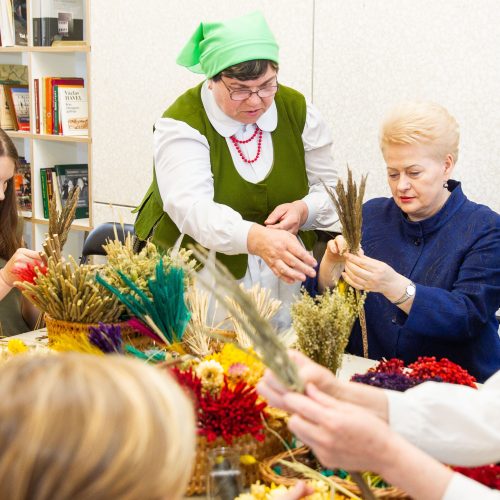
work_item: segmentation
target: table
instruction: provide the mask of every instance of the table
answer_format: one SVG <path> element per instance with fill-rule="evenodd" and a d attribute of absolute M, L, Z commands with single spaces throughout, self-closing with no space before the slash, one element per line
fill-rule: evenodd
<path fill-rule="evenodd" d="M 370 368 L 377 364 L 377 361 L 361 357 L 348 354 L 344 354 L 343 363 L 338 375 L 339 379 L 348 380 L 356 373 L 365 373 Z M 0 338 L 0 345 L 6 345 L 10 339 L 17 339 L 22 340 L 27 346 L 47 346 L 48 341 L 46 328 L 28 332 L 10 337 Z"/>

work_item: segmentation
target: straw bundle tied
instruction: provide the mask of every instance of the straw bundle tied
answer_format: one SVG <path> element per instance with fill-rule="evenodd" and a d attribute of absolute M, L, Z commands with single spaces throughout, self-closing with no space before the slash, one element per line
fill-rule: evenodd
<path fill-rule="evenodd" d="M 57 261 L 52 255 L 48 259 L 46 275 L 37 269 L 37 276 L 34 284 L 27 282 L 19 282 L 23 294 L 39 309 L 53 318 L 66 321 L 80 323 L 96 323 L 100 321 L 110 323 L 117 321 L 124 309 L 117 300 L 95 281 L 96 267 L 88 265 L 79 266 L 71 256 L 69 262 Z"/>
<path fill-rule="evenodd" d="M 333 190 L 324 183 L 323 184 L 337 212 L 342 228 L 342 233 L 347 245 L 349 252 L 355 254 L 359 253 L 362 234 L 362 208 L 367 176 L 363 175 L 360 182 L 359 191 L 353 178 L 351 169 L 347 167 L 348 176 L 346 188 L 339 178 L 335 191 Z M 364 358 L 368 358 L 368 343 L 364 305 L 364 301 L 367 293 L 355 289 L 354 293 L 357 300 L 358 311 L 362 333 L 363 349 Z M 352 288 L 351 286 L 346 284 L 347 288 Z M 343 282 L 342 277 L 339 282 Z"/>

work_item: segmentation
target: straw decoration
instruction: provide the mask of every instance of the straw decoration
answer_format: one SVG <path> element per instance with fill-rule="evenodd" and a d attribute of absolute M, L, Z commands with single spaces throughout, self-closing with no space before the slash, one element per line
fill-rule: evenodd
<path fill-rule="evenodd" d="M 148 279 L 147 285 L 151 298 L 128 276 L 119 270 L 115 271 L 123 283 L 129 290 L 124 293 L 104 279 L 101 275 L 97 275 L 96 281 L 116 296 L 127 308 L 131 314 L 139 319 L 157 335 L 165 344 L 170 345 L 181 341 L 185 329 L 190 317 L 190 313 L 186 306 L 184 299 L 184 269 L 172 266 L 165 270 L 163 259 L 159 258 L 155 268 L 155 279 Z"/>
<path fill-rule="evenodd" d="M 239 322 L 260 355 L 264 364 L 272 370 L 284 385 L 296 391 L 303 392 L 303 383 L 299 377 L 296 365 L 289 358 L 285 347 L 278 337 L 277 333 L 268 320 L 261 317 L 255 303 L 250 294 L 242 289 L 237 283 L 232 275 L 224 265 L 217 261 L 214 266 L 206 266 L 217 285 L 212 288 L 211 278 L 198 275 L 200 282 L 213 293 L 216 298 L 233 316 Z M 208 252 L 200 246 L 193 247 L 193 254 L 202 264 L 207 264 Z M 238 308 L 233 304 L 237 302 Z"/>
<path fill-rule="evenodd" d="M 342 233 L 347 245 L 349 252 L 356 254 L 359 252 L 362 234 L 362 208 L 367 176 L 363 174 L 358 191 L 357 185 L 353 178 L 351 169 L 347 167 L 348 176 L 345 188 L 340 178 L 334 191 L 323 182 L 323 184 L 337 212 L 342 228 Z M 365 312 L 363 306 L 366 293 L 355 289 L 355 294 L 358 304 L 358 313 L 360 321 L 362 336 L 364 357 L 368 358 L 368 341 Z M 338 283 L 345 281 L 341 278 Z"/>
<path fill-rule="evenodd" d="M 80 193 L 80 187 L 77 186 L 72 189 L 65 204 L 60 213 L 58 212 L 56 204 L 56 197 L 53 195 L 49 202 L 49 238 L 57 234 L 59 242 L 59 252 L 63 248 L 67 240 L 68 234 L 74 219 Z"/>
<path fill-rule="evenodd" d="M 212 352 L 211 343 L 210 331 L 207 325 L 209 305 L 209 294 L 194 286 L 187 290 L 186 299 L 189 309 L 191 312 L 191 317 L 183 337 L 183 341 L 189 351 L 194 355 L 201 357 L 208 355 Z"/>
<path fill-rule="evenodd" d="M 257 312 L 263 319 L 270 320 L 275 316 L 281 305 L 281 301 L 270 298 L 271 290 L 264 288 L 257 284 L 247 291 L 241 283 L 241 288 L 249 294 L 256 307 Z M 253 347 L 252 341 L 245 332 L 245 328 L 243 324 L 235 318 L 231 317 L 236 335 L 236 340 L 242 348 L 246 348 Z M 238 302 L 229 296 L 228 299 L 232 303 L 234 307 L 238 309 L 242 316 L 245 317 L 245 313 L 241 308 Z"/>
<path fill-rule="evenodd" d="M 95 282 L 96 267 L 88 265 L 79 266 L 71 256 L 68 262 L 57 261 L 54 257 L 49 257 L 44 275 L 37 267 L 35 283 L 23 282 L 16 283 L 22 291 L 23 295 L 40 310 L 48 314 L 54 319 L 82 323 L 97 323 L 101 321 L 107 323 L 116 322 L 121 315 L 124 309 L 117 299 L 111 295 L 102 287 Z"/>

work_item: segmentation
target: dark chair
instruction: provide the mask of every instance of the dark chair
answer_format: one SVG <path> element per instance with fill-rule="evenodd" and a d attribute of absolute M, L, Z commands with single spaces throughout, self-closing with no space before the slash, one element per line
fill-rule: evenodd
<path fill-rule="evenodd" d="M 124 242 L 128 233 L 134 234 L 134 226 L 131 224 L 123 224 L 123 228 L 120 223 L 112 222 L 107 222 L 96 227 L 91 231 L 89 233 L 84 243 L 80 260 L 80 264 L 85 264 L 91 255 L 106 255 L 103 246 L 108 240 L 113 240 L 115 237 L 115 226 L 118 239 L 122 242 Z"/>

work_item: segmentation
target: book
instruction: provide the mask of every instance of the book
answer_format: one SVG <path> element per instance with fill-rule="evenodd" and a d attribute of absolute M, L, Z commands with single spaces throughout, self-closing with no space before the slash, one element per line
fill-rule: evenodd
<path fill-rule="evenodd" d="M 83 0 L 33 0 L 32 5 L 33 33 L 33 42 L 35 46 L 51 46 L 54 41 L 83 41 Z"/>
<path fill-rule="evenodd" d="M 4 85 L 6 97 L 9 103 L 9 107 L 12 115 L 15 117 L 15 121 L 14 125 L 17 130 L 28 132 L 30 131 L 30 108 L 29 91 L 27 85 L 13 85 Z"/>
<path fill-rule="evenodd" d="M 31 165 L 24 160 L 21 156 L 19 165 L 14 176 L 14 182 L 17 198 L 19 210 L 25 215 L 31 216 L 32 207 L 31 174 Z"/>
<path fill-rule="evenodd" d="M 52 122 L 53 122 L 52 129 L 52 134 L 58 134 L 62 133 L 60 125 L 59 112 L 59 106 L 58 87 L 62 85 L 66 86 L 77 87 L 84 87 L 84 79 L 79 77 L 67 77 L 55 78 L 55 77 L 51 79 L 50 86 L 52 87 L 51 94 Z"/>
<path fill-rule="evenodd" d="M 7 82 L 18 83 L 28 85 L 28 69 L 27 65 L 13 64 L 0 64 L 0 80 L 3 80 Z"/>
<path fill-rule="evenodd" d="M 11 106 L 8 98 L 7 97 L 8 88 L 6 88 L 8 84 L 4 84 L 0 82 L 0 127 L 5 130 L 16 130 L 15 119 L 11 110 Z"/>
<path fill-rule="evenodd" d="M 28 46 L 27 33 L 27 17 L 26 0 L 13 0 L 14 33 L 15 45 L 20 46 Z"/>
<path fill-rule="evenodd" d="M 88 109 L 86 88 L 80 87 L 70 87 L 63 85 L 58 87 L 58 104 L 60 116 L 62 135 L 88 135 Z"/>
<path fill-rule="evenodd" d="M 76 210 L 75 219 L 88 218 L 89 216 L 89 204 L 88 181 L 88 164 L 68 164 L 66 165 L 55 165 L 55 169 L 57 176 L 58 187 L 60 192 L 61 202 L 64 207 L 70 193 L 74 187 L 79 186 L 81 190 Z"/>
<path fill-rule="evenodd" d="M 33 83 L 34 91 L 34 98 L 35 120 L 35 131 L 37 134 L 40 133 L 40 105 L 39 84 L 39 80 L 40 79 L 36 78 Z"/>
<path fill-rule="evenodd" d="M 51 169 L 45 168 L 41 168 L 40 171 L 41 193 L 43 212 L 43 216 L 46 220 L 49 218 L 49 189 L 47 175 L 47 171 Z"/>
<path fill-rule="evenodd" d="M 3 47 L 14 46 L 15 42 L 14 25 L 14 20 L 13 7 L 12 0 L 0 0 L 0 23 L 1 41 Z"/>

